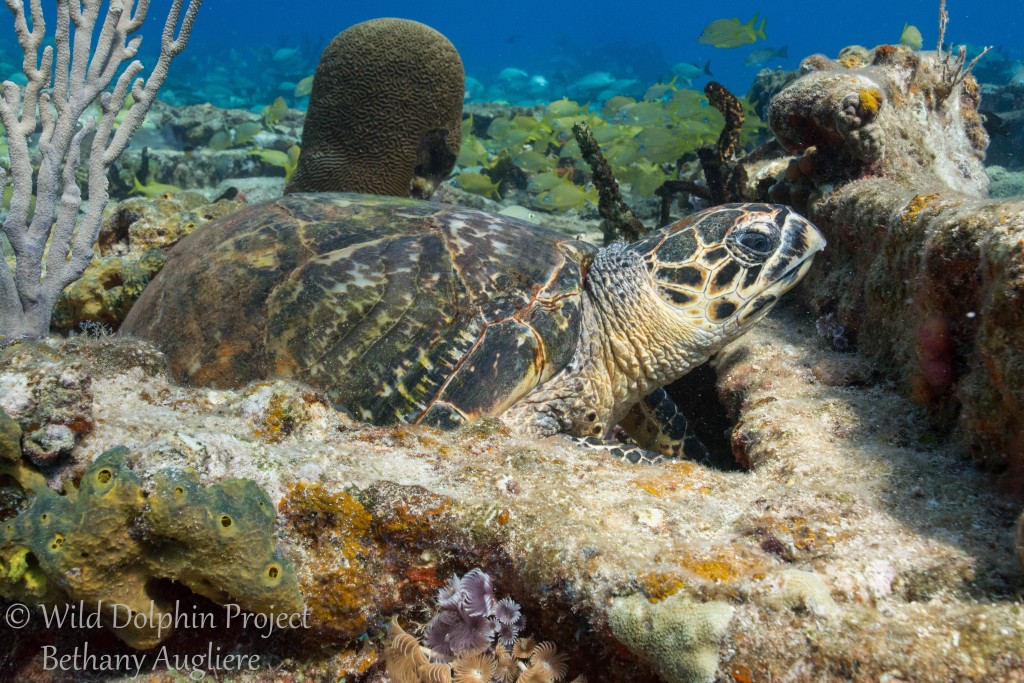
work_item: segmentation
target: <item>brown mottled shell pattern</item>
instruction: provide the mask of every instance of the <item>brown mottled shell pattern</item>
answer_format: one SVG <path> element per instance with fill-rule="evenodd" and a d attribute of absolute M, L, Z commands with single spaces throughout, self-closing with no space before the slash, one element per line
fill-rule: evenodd
<path fill-rule="evenodd" d="M 157 342 L 166 351 L 176 377 L 194 384 L 228 387 L 275 375 L 291 376 L 309 383 L 365 420 L 381 424 L 401 420 L 450 426 L 467 418 L 498 414 L 570 361 L 580 329 L 582 280 L 596 249 L 588 244 L 513 218 L 406 199 L 362 195 L 296 193 L 267 204 L 251 207 L 207 226 L 182 241 L 169 254 L 168 263 L 134 307 L 121 329 Z"/>

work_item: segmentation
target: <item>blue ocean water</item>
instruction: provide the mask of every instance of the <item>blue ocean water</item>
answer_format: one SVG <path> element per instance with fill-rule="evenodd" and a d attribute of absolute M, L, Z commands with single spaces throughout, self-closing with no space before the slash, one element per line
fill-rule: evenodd
<path fill-rule="evenodd" d="M 898 42 L 905 23 L 919 27 L 925 49 L 932 49 L 938 38 L 938 0 L 925 0 L 798 3 L 737 0 L 716 3 L 650 2 L 634 3 L 606 0 L 580 4 L 468 2 L 459 0 L 431 4 L 401 0 L 356 3 L 274 0 L 206 0 L 200 11 L 189 48 L 174 63 L 161 99 L 177 105 L 208 101 L 221 106 L 260 108 L 281 94 L 291 107 L 304 108 L 306 99 L 294 95 L 294 85 L 313 72 L 321 51 L 333 36 L 355 23 L 384 15 L 425 22 L 447 36 L 462 54 L 473 100 L 548 101 L 567 95 L 582 100 L 600 99 L 601 92 L 573 90 L 570 86 L 595 71 L 616 82 L 618 94 L 641 96 L 649 85 L 671 80 L 673 64 L 688 63 L 701 68 L 709 65 L 714 78 L 739 95 L 745 93 L 761 67 L 795 69 L 802 58 L 818 52 L 834 57 L 842 47 L 852 44 L 873 45 Z M 973 52 L 988 44 L 998 49 L 980 65 L 980 80 L 1001 84 L 1023 79 L 1021 34 L 1024 29 L 1024 11 L 1019 0 L 949 0 L 947 42 L 970 45 Z M 701 30 L 712 20 L 734 17 L 745 23 L 757 14 L 766 21 L 766 39 L 736 48 L 722 48 L 697 43 Z M 154 0 L 144 29 L 140 55 L 149 67 L 154 62 L 170 0 Z M 20 76 L 20 52 L 8 23 L 0 34 L 0 79 Z M 786 47 L 787 57 L 771 56 L 757 64 L 745 64 L 753 50 Z M 537 78 L 531 88 L 500 78 L 503 69 Z M 54 9 L 44 0 L 44 13 L 52 28 Z M 700 89 L 707 76 L 696 76 L 692 86 Z"/>
<path fill-rule="evenodd" d="M 616 79 L 638 81 L 637 89 L 671 77 L 670 66 L 685 61 L 701 66 L 710 60 L 713 77 L 737 93 L 745 93 L 758 69 L 765 67 L 796 68 L 801 58 L 817 52 L 833 56 L 845 45 L 896 43 L 906 22 L 919 27 L 926 50 L 935 45 L 938 35 L 938 1 L 927 0 L 796 3 L 738 0 L 711 3 L 594 1 L 586 4 L 467 2 L 420 3 L 403 0 L 356 3 L 272 0 L 208 0 L 202 8 L 188 52 L 174 66 L 170 88 L 187 100 L 197 96 L 184 92 L 181 83 L 190 78 L 193 84 L 219 65 L 229 68 L 242 85 L 277 79 L 273 87 L 297 81 L 312 72 L 321 48 L 337 33 L 356 22 L 382 16 L 404 17 L 427 23 L 446 35 L 460 51 L 468 74 L 486 87 L 495 83 L 502 69 L 513 68 L 544 77 L 551 89 L 540 96 L 558 98 L 566 85 L 594 71 L 606 72 Z M 1018 0 L 949 0 L 947 42 L 997 46 L 1010 62 L 1023 57 L 1020 37 L 1024 28 L 1024 10 Z M 724 49 L 697 43 L 701 29 L 714 19 L 736 17 L 745 23 L 756 13 L 767 19 L 766 39 L 744 47 Z M 146 48 L 155 49 L 168 0 L 154 2 L 146 28 Z M 756 47 L 788 48 L 788 59 L 774 58 L 758 66 L 744 66 L 745 59 Z M 280 49 L 297 50 L 289 59 L 273 59 Z M 286 84 L 280 92 L 290 98 Z"/>

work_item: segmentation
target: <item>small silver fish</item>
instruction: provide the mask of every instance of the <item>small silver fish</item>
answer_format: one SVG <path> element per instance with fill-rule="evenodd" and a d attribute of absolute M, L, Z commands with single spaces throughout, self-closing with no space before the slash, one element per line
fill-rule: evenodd
<path fill-rule="evenodd" d="M 582 91 L 598 91 L 610 86 L 617 81 L 610 73 L 602 71 L 590 73 L 582 77 L 571 84 L 569 88 Z"/>
<path fill-rule="evenodd" d="M 511 67 L 508 67 L 503 69 L 499 72 L 498 79 L 505 81 L 516 81 L 525 80 L 528 78 L 528 74 L 524 71 L 520 69 Z"/>
<path fill-rule="evenodd" d="M 690 84 L 695 80 L 703 75 L 711 76 L 713 75 L 710 69 L 710 59 L 702 67 L 688 62 L 680 62 L 671 67 L 671 73 Z"/>
<path fill-rule="evenodd" d="M 783 59 L 788 59 L 788 46 L 784 46 L 778 49 L 770 48 L 760 48 L 751 52 L 746 58 L 744 62 L 744 66 L 751 67 L 762 65 L 776 58 Z"/>

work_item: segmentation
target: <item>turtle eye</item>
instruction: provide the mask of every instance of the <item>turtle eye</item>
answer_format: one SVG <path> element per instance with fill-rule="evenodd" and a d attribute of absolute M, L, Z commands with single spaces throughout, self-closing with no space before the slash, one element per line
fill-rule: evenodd
<path fill-rule="evenodd" d="M 760 232 L 752 231 L 741 233 L 737 238 L 738 244 L 756 254 L 767 255 L 772 251 L 773 244 L 770 237 Z"/>

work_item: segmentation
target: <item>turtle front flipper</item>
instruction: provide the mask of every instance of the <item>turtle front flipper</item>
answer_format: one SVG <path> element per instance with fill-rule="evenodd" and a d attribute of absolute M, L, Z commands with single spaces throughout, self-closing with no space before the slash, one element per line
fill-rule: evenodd
<path fill-rule="evenodd" d="M 639 448 L 670 458 L 684 458 L 699 462 L 710 462 L 710 454 L 705 446 L 693 431 L 682 412 L 664 389 L 660 387 L 640 400 L 619 423 L 619 427 L 634 440 Z"/>
<path fill-rule="evenodd" d="M 569 440 L 576 444 L 634 464 L 643 465 L 655 465 L 663 462 L 667 459 L 662 455 L 640 447 L 612 440 L 607 440 L 594 437 L 578 437 L 566 435 Z"/>

